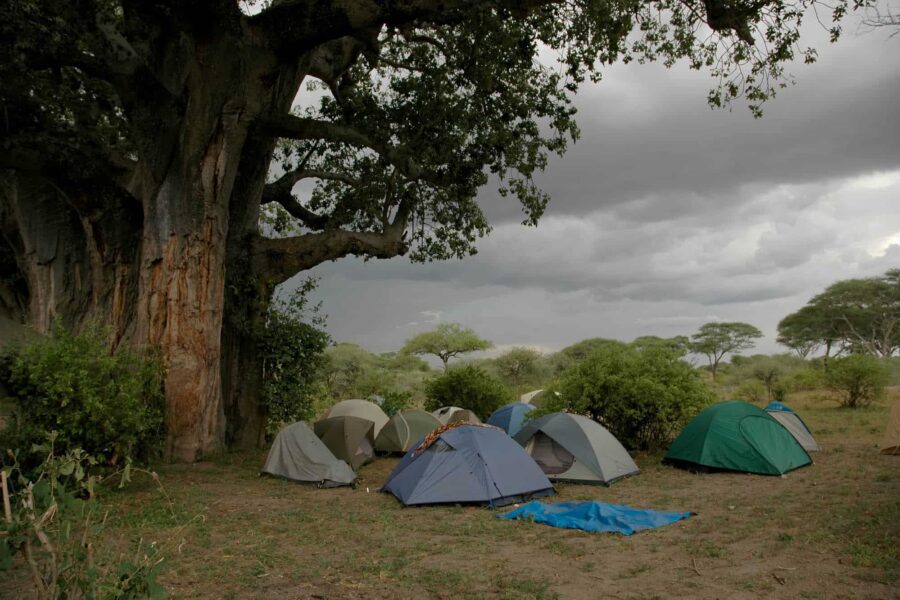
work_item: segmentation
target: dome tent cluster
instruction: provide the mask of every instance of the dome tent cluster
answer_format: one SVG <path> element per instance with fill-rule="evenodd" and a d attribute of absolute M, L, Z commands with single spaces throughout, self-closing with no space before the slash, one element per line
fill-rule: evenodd
<path fill-rule="evenodd" d="M 471 411 L 453 406 L 443 407 L 431 413 L 415 409 L 402 411 L 389 418 L 376 403 L 363 400 L 346 400 L 335 405 L 311 428 L 301 421 L 282 429 L 276 437 L 262 471 L 268 474 L 327 487 L 353 484 L 356 479 L 355 471 L 381 454 L 404 454 L 381 488 L 406 505 L 475 503 L 498 506 L 553 494 L 553 482 L 608 485 L 641 472 L 628 451 L 601 423 L 582 415 L 559 411 L 530 419 L 535 407 L 520 401 L 503 406 L 488 417 L 486 425 Z M 671 445 L 664 460 L 673 465 L 700 471 L 735 471 L 766 475 L 780 475 L 812 463 L 809 453 L 820 449 L 803 419 L 783 403 L 773 403 L 764 410 L 742 401 L 727 401 L 710 405 L 687 424 Z"/>

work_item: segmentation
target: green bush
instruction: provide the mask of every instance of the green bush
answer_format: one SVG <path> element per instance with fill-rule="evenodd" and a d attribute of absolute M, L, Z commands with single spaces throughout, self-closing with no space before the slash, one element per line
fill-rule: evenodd
<path fill-rule="evenodd" d="M 321 405 L 327 405 L 326 398 L 328 394 L 325 384 L 319 381 L 325 362 L 325 351 L 330 341 L 328 334 L 314 325 L 319 322 L 317 317 L 306 315 L 306 288 L 301 288 L 296 295 L 285 301 L 274 300 L 269 309 L 265 329 L 258 333 L 257 343 L 263 359 L 263 375 L 262 404 L 266 411 L 271 432 L 278 429 L 281 424 L 312 419 Z M 305 322 L 304 317 L 312 320 L 313 324 Z"/>
<path fill-rule="evenodd" d="M 883 396 L 885 388 L 889 381 L 890 375 L 888 369 L 878 358 L 868 355 L 851 355 L 831 360 L 825 378 L 826 385 L 837 395 L 838 401 L 842 407 L 851 408 L 864 407 Z"/>
<path fill-rule="evenodd" d="M 753 403 L 761 403 L 767 399 L 767 392 L 766 387 L 761 381 L 755 380 L 750 380 L 743 383 L 737 388 L 733 394 L 734 398 Z"/>
<path fill-rule="evenodd" d="M 714 395 L 702 381 L 698 372 L 680 358 L 676 352 L 660 347 L 651 347 L 640 350 L 630 347 L 611 345 L 596 351 L 564 374 L 559 389 L 570 411 L 588 415 L 602 423 L 627 447 L 633 449 L 656 449 L 666 444 L 674 433 L 701 409 L 714 400 Z"/>
<path fill-rule="evenodd" d="M 471 410 L 481 418 L 486 418 L 496 409 L 513 400 L 513 396 L 509 389 L 500 381 L 481 368 L 475 366 L 467 365 L 455 368 L 429 382 L 426 386 L 426 410 L 433 411 L 443 406 L 455 406 Z"/>
<path fill-rule="evenodd" d="M 56 449 L 61 453 L 82 449 L 88 454 L 111 464 L 132 459 L 147 459 L 159 449 L 163 434 L 163 411 L 162 374 L 157 361 L 140 356 L 125 349 L 111 350 L 104 332 L 98 327 L 88 328 L 83 334 L 74 335 L 57 322 L 51 336 L 38 339 L 25 347 L 9 349 L 0 359 L 0 372 L 16 404 L 17 422 L 6 432 L 8 447 L 28 449 L 44 440 L 49 432 L 56 432 Z"/>
<path fill-rule="evenodd" d="M 384 411 L 389 417 L 401 411 L 408 409 L 412 404 L 412 393 L 408 391 L 396 390 L 387 390 L 384 394 L 381 406 Z"/>

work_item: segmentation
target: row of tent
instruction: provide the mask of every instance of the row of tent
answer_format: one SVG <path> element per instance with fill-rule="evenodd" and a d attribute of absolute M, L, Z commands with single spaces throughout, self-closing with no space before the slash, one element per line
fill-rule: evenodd
<path fill-rule="evenodd" d="M 616 438 L 600 424 L 584 416 L 567 413 L 554 413 L 527 421 L 526 416 L 534 407 L 518 403 L 498 409 L 488 421 L 492 428 L 464 418 L 455 421 L 451 416 L 462 409 L 448 407 L 432 414 L 422 411 L 405 411 L 390 418 L 378 416 L 378 434 L 375 422 L 358 415 L 363 407 L 370 418 L 377 414 L 368 407 L 337 406 L 313 430 L 299 422 L 279 432 L 263 471 L 296 480 L 322 482 L 326 486 L 351 484 L 355 479 L 354 469 L 373 457 L 375 450 L 406 453 L 382 488 L 407 504 L 480 502 L 500 505 L 552 493 L 552 480 L 607 484 L 638 473 L 637 465 Z M 804 421 L 786 405 L 774 402 L 762 410 L 745 402 L 729 401 L 710 406 L 687 425 L 666 453 L 665 462 L 698 470 L 728 470 L 777 475 L 812 463 L 809 453 L 820 449 Z"/>

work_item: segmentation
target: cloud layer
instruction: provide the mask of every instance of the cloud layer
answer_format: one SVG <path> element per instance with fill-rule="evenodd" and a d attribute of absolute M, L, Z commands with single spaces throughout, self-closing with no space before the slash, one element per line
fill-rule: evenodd
<path fill-rule="evenodd" d="M 656 66 L 617 66 L 577 97 L 583 138 L 563 159 L 555 159 L 539 181 L 554 199 L 537 229 L 523 227 L 517 206 L 486 189 L 480 199 L 496 228 L 479 246 L 479 255 L 466 260 L 413 266 L 404 259 L 366 262 L 347 259 L 316 268 L 330 331 L 336 339 L 357 341 L 377 352 L 397 349 L 405 339 L 441 320 L 462 322 L 500 345 L 519 344 L 554 349 L 593 335 L 629 339 L 646 334 L 671 335 L 692 333 L 701 323 L 715 319 L 750 321 L 768 335 L 758 349 L 775 352 L 774 325 L 835 279 L 879 274 L 900 264 L 900 120 L 896 111 L 900 90 L 900 41 L 883 33 L 848 38 L 821 50 L 819 64 L 794 68 L 798 84 L 781 92 L 758 121 L 738 106 L 732 111 L 712 111 L 704 104 L 708 78 L 685 69 L 666 70 Z"/>

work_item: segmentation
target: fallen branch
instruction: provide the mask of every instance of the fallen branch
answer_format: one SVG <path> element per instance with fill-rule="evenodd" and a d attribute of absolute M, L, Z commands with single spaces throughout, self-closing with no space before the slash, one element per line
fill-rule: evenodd
<path fill-rule="evenodd" d="M 702 575 L 697 566 L 696 558 L 692 558 L 692 565 L 693 569 L 698 576 L 702 576 Z"/>
<path fill-rule="evenodd" d="M 773 571 L 772 575 L 775 580 L 781 585 L 785 585 L 786 584 L 786 580 L 775 573 Z"/>
<path fill-rule="evenodd" d="M 10 499 L 7 484 L 7 477 L 6 472 L 0 471 L 0 487 L 2 487 L 2 494 L 4 517 L 6 523 L 10 523 L 12 520 Z"/>

